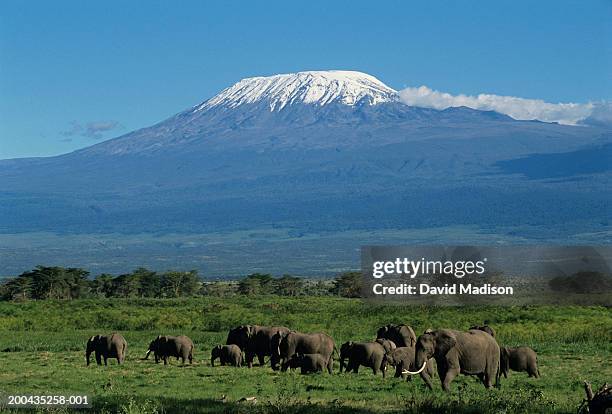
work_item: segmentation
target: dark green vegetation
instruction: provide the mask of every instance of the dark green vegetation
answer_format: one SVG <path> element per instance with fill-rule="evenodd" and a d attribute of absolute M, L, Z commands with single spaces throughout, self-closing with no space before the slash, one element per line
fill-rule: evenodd
<path fill-rule="evenodd" d="M 356 299 L 318 297 L 238 296 L 229 298 L 153 299 L 99 299 L 63 301 L 0 302 L 0 393 L 87 394 L 93 397 L 95 412 L 119 412 L 131 413 L 154 412 L 178 413 L 191 412 L 353 412 L 499 412 L 516 413 L 555 412 L 574 413 L 584 396 L 581 380 L 587 379 L 597 386 L 612 377 L 612 310 L 602 307 L 444 307 L 375 306 Z M 365 340 L 373 338 L 378 327 L 389 322 L 407 322 L 419 333 L 430 327 L 466 328 L 486 320 L 494 326 L 500 343 L 511 346 L 528 345 L 538 351 L 541 379 L 528 379 L 526 374 L 513 372 L 500 389 L 485 390 L 474 378 L 462 376 L 453 382 L 451 395 L 444 394 L 436 381 L 434 391 L 428 391 L 419 377 L 408 383 L 392 378 L 375 377 L 363 368 L 359 374 L 338 374 L 338 363 L 334 375 L 319 374 L 304 376 L 294 373 L 273 372 L 269 367 L 258 368 L 209 367 L 210 348 L 225 341 L 227 329 L 243 323 L 279 324 L 303 331 L 323 331 L 332 335 L 338 344 L 349 339 Z M 141 360 L 149 341 L 160 333 L 189 335 L 196 345 L 194 366 L 181 367 L 174 361 L 168 367 Z M 112 361 L 108 367 L 85 366 L 84 345 L 90 334 L 120 331 L 129 343 L 125 366 Z M 239 400 L 255 396 L 257 404 Z"/>
<path fill-rule="evenodd" d="M 360 273 L 354 272 L 341 274 L 335 282 L 325 281 L 310 281 L 288 275 L 275 278 L 269 274 L 254 273 L 243 278 L 237 282 L 201 282 L 197 270 L 185 271 L 169 271 L 159 273 L 143 268 L 139 268 L 129 273 L 116 276 L 101 274 L 92 279 L 88 279 L 90 273 L 84 269 L 42 266 L 38 266 L 34 269 L 23 273 L 16 277 L 0 280 L 0 300 L 59 299 L 66 300 L 96 298 L 174 298 L 200 296 L 221 296 L 271 294 L 287 296 L 313 295 L 317 296 L 329 294 L 351 297 L 358 297 L 360 286 Z"/>

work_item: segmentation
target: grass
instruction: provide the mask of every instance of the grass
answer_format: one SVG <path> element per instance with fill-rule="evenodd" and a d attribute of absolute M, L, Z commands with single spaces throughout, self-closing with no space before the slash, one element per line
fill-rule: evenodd
<path fill-rule="evenodd" d="M 358 300 L 331 298 L 234 297 L 175 300 L 95 300 L 0 303 L 0 351 L 0 389 L 0 393 L 39 394 L 87 394 L 92 398 L 95 412 L 151 413 L 275 412 L 332 413 L 357 412 L 539 413 L 574 413 L 584 397 L 582 381 L 586 379 L 598 386 L 612 377 L 612 310 L 602 307 L 444 307 L 374 306 Z M 297 373 L 276 373 L 268 367 L 254 369 L 209 366 L 209 351 L 215 344 L 224 342 L 228 328 L 242 323 L 279 324 L 305 331 L 324 331 L 333 336 L 338 344 L 348 339 L 365 340 L 373 338 L 378 326 L 391 322 L 406 322 L 420 332 L 432 326 L 465 329 L 486 319 L 496 328 L 500 344 L 532 346 L 538 353 L 542 379 L 528 379 L 525 373 L 512 373 L 499 389 L 486 390 L 472 377 L 461 376 L 453 382 L 451 394 L 444 394 L 436 381 L 434 391 L 427 390 L 419 377 L 408 383 L 397 379 L 376 377 L 363 368 L 359 374 L 336 374 L 330 376 L 325 374 L 302 376 Z M 196 346 L 196 365 L 183 367 L 175 362 L 166 367 L 141 360 L 149 341 L 160 333 L 190 335 Z M 107 367 L 85 366 L 84 345 L 90 334 L 115 331 L 121 331 L 129 343 L 126 364 L 119 367 L 114 361 Z M 257 404 L 241 399 L 255 396 Z"/>

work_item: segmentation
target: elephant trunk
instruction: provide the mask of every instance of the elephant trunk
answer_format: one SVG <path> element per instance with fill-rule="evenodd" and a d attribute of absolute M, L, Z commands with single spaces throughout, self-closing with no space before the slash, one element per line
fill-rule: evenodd
<path fill-rule="evenodd" d="M 211 357 L 211 366 L 214 367 L 214 362 L 216 358 L 214 357 L 215 356 Z"/>
<path fill-rule="evenodd" d="M 91 351 L 88 350 L 86 353 L 86 361 L 88 367 L 90 364 L 90 359 Z"/>
<path fill-rule="evenodd" d="M 344 372 L 343 371 L 343 369 L 345 364 L 345 360 L 346 359 L 342 358 L 340 360 L 340 373 Z"/>
<path fill-rule="evenodd" d="M 424 361 L 421 367 L 418 371 L 411 371 L 407 369 L 402 370 L 402 374 L 415 375 L 420 374 L 425 369 L 427 361 Z"/>

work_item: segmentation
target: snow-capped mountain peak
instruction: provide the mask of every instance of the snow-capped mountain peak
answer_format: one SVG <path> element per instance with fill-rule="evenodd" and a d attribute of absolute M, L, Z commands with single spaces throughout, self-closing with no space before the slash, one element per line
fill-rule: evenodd
<path fill-rule="evenodd" d="M 212 98 L 195 107 L 193 112 L 205 110 L 216 107 L 223 107 L 234 108 L 240 105 L 264 102 L 269 107 L 270 111 L 278 111 L 289 105 L 296 103 L 302 103 L 322 106 L 334 102 L 352 106 L 360 102 L 374 105 L 384 102 L 390 102 L 398 100 L 398 93 L 371 75 L 355 71 L 335 71 L 310 71 L 276 75 L 267 77 L 256 77 L 243 79 Z"/>

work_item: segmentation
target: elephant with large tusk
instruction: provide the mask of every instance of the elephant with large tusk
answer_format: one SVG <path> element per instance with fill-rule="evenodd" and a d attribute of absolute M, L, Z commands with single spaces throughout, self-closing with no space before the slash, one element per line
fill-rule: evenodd
<path fill-rule="evenodd" d="M 411 371 L 407 369 L 402 370 L 402 374 L 415 375 L 417 375 L 424 371 L 426 367 L 427 363 L 425 360 L 422 364 L 421 368 L 417 371 Z"/>
<path fill-rule="evenodd" d="M 442 329 L 423 334 L 417 339 L 415 365 L 420 368 L 416 371 L 404 370 L 406 374 L 411 375 L 420 374 L 426 382 L 427 373 L 425 371 L 427 360 L 432 357 L 435 359 L 442 386 L 445 391 L 450 392 L 450 384 L 459 373 L 478 376 L 486 388 L 492 387 L 494 381 L 499 384 L 500 366 L 500 349 L 495 339 L 488 333 L 478 330 L 472 330 L 465 332 Z"/>
<path fill-rule="evenodd" d="M 386 354 L 387 363 L 395 367 L 395 377 L 401 377 L 410 381 L 412 375 L 420 374 L 424 370 L 410 371 L 416 369 L 415 364 L 415 347 L 399 347 Z M 433 359 L 429 359 L 426 364 L 425 370 L 428 375 L 423 379 L 432 378 L 434 375 L 434 364 Z"/>

